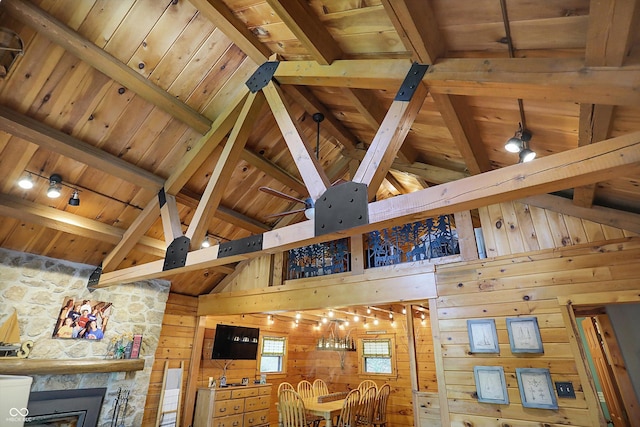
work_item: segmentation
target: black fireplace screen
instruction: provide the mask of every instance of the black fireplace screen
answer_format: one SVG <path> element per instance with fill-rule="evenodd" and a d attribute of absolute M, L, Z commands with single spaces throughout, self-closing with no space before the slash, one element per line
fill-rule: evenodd
<path fill-rule="evenodd" d="M 79 427 L 96 427 L 97 425 L 105 394 L 107 388 L 91 388 L 89 389 L 45 391 L 39 392 L 32 392 L 29 397 L 28 412 L 24 425 L 30 427 L 56 427 L 60 426 Z"/>

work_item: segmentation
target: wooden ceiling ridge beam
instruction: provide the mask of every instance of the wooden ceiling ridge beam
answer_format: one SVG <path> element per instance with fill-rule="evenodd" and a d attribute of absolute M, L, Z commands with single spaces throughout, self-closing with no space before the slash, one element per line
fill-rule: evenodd
<path fill-rule="evenodd" d="M 123 159 L 102 150 L 92 145 L 44 124 L 32 118 L 17 112 L 5 106 L 0 105 L 0 130 L 37 145 L 43 148 L 102 171 L 108 174 L 152 191 L 158 191 L 162 186 L 165 180 L 148 171 L 130 163 Z"/>
<path fill-rule="evenodd" d="M 239 160 L 255 123 L 265 103 L 265 98 L 261 91 L 249 94 L 232 130 L 228 140 L 218 160 L 185 235 L 191 240 L 191 249 L 198 249 L 206 234 L 211 215 L 218 207 L 231 175 Z"/>
<path fill-rule="evenodd" d="M 268 159 L 256 153 L 245 147 L 241 155 L 241 159 L 255 167 L 300 194 L 306 194 L 306 188 L 301 180 Z"/>
<path fill-rule="evenodd" d="M 330 181 L 312 150 L 309 146 L 305 145 L 301 137 L 301 133 L 296 121 L 292 119 L 291 108 L 282 91 L 272 80 L 262 90 L 265 96 L 283 136 L 289 150 L 310 196 L 313 200 L 317 200 L 326 190 L 330 185 Z"/>
<path fill-rule="evenodd" d="M 0 194 L 0 215 L 13 218 L 68 233 L 116 245 L 123 237 L 125 230 L 94 220 L 51 207 L 32 202 L 7 194 Z M 165 246 L 163 241 L 144 236 L 137 243 L 137 248 L 143 252 L 160 257 L 164 257 Z"/>
<path fill-rule="evenodd" d="M 444 58 L 429 67 L 422 80 L 431 93 L 472 96 L 501 97 L 555 101 L 579 102 L 618 105 L 640 106 L 640 97 L 636 96 L 640 89 L 640 67 L 633 65 L 618 67 L 585 67 L 583 59 L 575 58 Z M 275 79 L 282 84 L 317 86 L 348 87 L 367 89 L 397 90 L 412 64 L 407 59 L 365 59 L 361 60 L 338 60 L 327 66 L 321 66 L 314 61 L 285 61 L 280 63 L 274 75 Z"/>
<path fill-rule="evenodd" d="M 214 266 L 227 264 L 258 256 L 264 253 L 274 253 L 306 245 L 328 241 L 349 235 L 359 234 L 394 225 L 402 224 L 453 212 L 459 212 L 539 194 L 544 194 L 594 182 L 607 180 L 624 173 L 640 173 L 640 132 L 635 132 L 594 144 L 540 158 L 532 162 L 513 165 L 437 186 L 375 202 L 369 203 L 369 224 L 336 233 L 314 236 L 314 221 L 306 221 L 264 233 L 262 251 L 218 258 L 218 245 L 189 253 L 185 266 L 173 271 L 174 273 L 193 271 Z M 153 262 L 101 275 L 99 287 L 166 276 L 162 269 L 162 262 Z"/>
<path fill-rule="evenodd" d="M 638 7 L 635 1 L 624 2 L 592 0 L 590 4 L 586 46 L 585 51 L 585 66 L 622 66 L 629 50 L 633 32 L 633 19 Z M 580 146 L 601 141 L 607 139 L 613 123 L 614 113 L 614 107 L 609 105 L 580 104 L 578 144 Z M 573 199 L 575 205 L 583 207 L 591 207 L 595 197 L 597 182 L 590 185 L 574 188 Z"/>
<path fill-rule="evenodd" d="M 27 1 L 19 0 L 7 0 L 2 2 L 2 7 L 12 16 L 49 39 L 91 66 L 134 92 L 141 97 L 202 134 L 208 131 L 211 126 L 211 121 L 166 91 L 155 85 L 149 80 L 129 67 L 107 52 L 103 50 L 36 6 Z"/>
<path fill-rule="evenodd" d="M 307 3 L 296 0 L 267 0 L 267 2 L 289 29 L 309 52 L 312 56 L 319 64 L 326 65 L 330 64 L 335 60 L 343 57 L 343 52 L 323 23 Z"/>

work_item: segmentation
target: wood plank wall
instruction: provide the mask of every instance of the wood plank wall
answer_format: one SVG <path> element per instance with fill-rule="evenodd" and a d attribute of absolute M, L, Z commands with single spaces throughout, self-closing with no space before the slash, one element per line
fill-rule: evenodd
<path fill-rule="evenodd" d="M 182 402 L 184 402 L 187 385 L 187 373 L 190 367 L 191 352 L 197 324 L 197 298 L 170 293 L 167 302 L 160 336 L 148 388 L 142 427 L 155 426 L 158 411 L 163 378 L 165 361 L 169 361 L 169 368 L 180 368 L 180 362 L 184 362 L 184 372 L 182 384 Z"/>
<path fill-rule="evenodd" d="M 521 426 L 559 425 L 596 426 L 598 422 L 589 411 L 577 365 L 582 361 L 574 358 L 570 345 L 569 334 L 557 296 L 594 292 L 637 289 L 640 272 L 636 267 L 640 254 L 640 238 L 630 233 L 553 212 L 516 203 L 505 203 L 480 210 L 487 252 L 499 257 L 461 264 L 439 265 L 436 271 L 438 297 L 432 305 L 440 333 L 433 344 L 441 347 L 444 384 L 438 384 L 446 391 L 449 425 L 459 427 L 516 425 Z M 558 399 L 559 410 L 522 408 L 515 372 L 518 367 L 549 368 L 553 381 L 572 381 L 577 393 L 577 399 Z M 544 347 L 544 355 L 515 355 L 511 353 L 505 319 L 518 316 L 537 316 Z M 496 405 L 477 402 L 473 370 L 475 366 L 504 366 L 510 405 Z M 482 318 L 496 319 L 501 354 L 470 354 L 466 320 Z M 620 238 L 597 245 L 591 242 Z"/>
<path fill-rule="evenodd" d="M 405 316 L 396 313 L 394 325 L 381 316 L 379 326 L 370 325 L 366 330 L 362 325 L 349 328 L 350 335 L 355 337 L 360 336 L 371 330 L 394 333 L 396 338 L 397 377 L 382 377 L 362 376 L 358 374 L 357 352 L 345 352 L 344 370 L 340 364 L 340 353 L 332 351 L 322 351 L 315 349 L 321 334 L 328 336 L 327 328 L 315 329 L 316 322 L 304 321 L 297 327 L 293 327 L 291 319 L 275 316 L 274 323 L 270 325 L 264 315 L 227 316 L 221 317 L 207 316 L 207 328 L 214 328 L 217 323 L 254 327 L 260 328 L 262 336 L 269 333 L 287 336 L 289 344 L 286 375 L 268 375 L 268 382 L 273 384 L 272 395 L 271 426 L 277 425 L 277 413 L 274 405 L 277 400 L 277 388 L 280 383 L 286 381 L 295 385 L 302 379 L 312 381 L 316 378 L 323 378 L 327 383 L 330 391 L 345 391 L 356 388 L 363 379 L 373 379 L 379 386 L 387 382 L 391 385 L 392 391 L 389 402 L 389 415 L 390 425 L 401 427 L 413 426 L 412 394 L 410 377 L 408 347 Z M 417 345 L 418 376 L 421 390 L 435 392 L 437 389 L 431 328 L 428 319 L 423 322 L 416 318 L 415 334 Z M 198 386 L 205 387 L 209 377 L 219 378 L 222 373 L 220 362 L 209 360 L 214 330 L 208 329 L 205 335 L 202 366 L 198 375 Z M 229 382 L 240 382 L 241 378 L 259 379 L 257 362 L 245 361 L 234 361 L 227 367 L 227 378 Z"/>

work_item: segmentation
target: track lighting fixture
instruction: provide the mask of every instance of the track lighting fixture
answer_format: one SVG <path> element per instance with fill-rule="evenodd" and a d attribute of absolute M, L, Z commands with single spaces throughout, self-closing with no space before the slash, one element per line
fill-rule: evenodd
<path fill-rule="evenodd" d="M 47 191 L 47 196 L 50 198 L 58 198 L 61 194 L 62 184 L 62 177 L 58 174 L 52 174 L 49 179 L 49 187 Z"/>
<path fill-rule="evenodd" d="M 18 183 L 19 186 L 24 189 L 29 189 L 33 188 L 34 184 L 33 178 L 31 173 L 28 173 L 28 174 L 22 177 Z"/>
<path fill-rule="evenodd" d="M 74 190 L 71 198 L 69 199 L 68 204 L 72 206 L 78 206 L 80 205 L 80 201 L 79 197 L 78 192 L 77 190 Z"/>
<path fill-rule="evenodd" d="M 534 159 L 537 154 L 529 148 L 529 141 L 531 140 L 532 134 L 530 131 L 524 128 L 519 123 L 519 127 L 515 134 L 507 142 L 505 146 L 505 150 L 512 153 L 519 153 L 519 162 L 522 163 L 530 161 Z"/>
<path fill-rule="evenodd" d="M 207 248 L 211 246 L 211 244 L 209 240 L 208 236 L 205 236 L 205 238 L 203 242 L 201 244 L 201 248 Z"/>

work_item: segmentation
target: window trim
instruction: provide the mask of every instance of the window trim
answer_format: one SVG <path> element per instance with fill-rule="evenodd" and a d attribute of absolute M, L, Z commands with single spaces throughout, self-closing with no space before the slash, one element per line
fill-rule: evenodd
<path fill-rule="evenodd" d="M 359 376 L 376 377 L 397 378 L 398 373 L 397 368 L 397 347 L 394 333 L 384 333 L 380 334 L 369 334 L 358 336 L 358 344 L 357 348 L 358 358 L 358 372 Z M 364 342 L 368 340 L 389 340 L 391 365 L 391 373 L 378 373 L 366 372 L 365 369 Z"/>
<path fill-rule="evenodd" d="M 261 374 L 266 374 L 272 376 L 281 375 L 285 375 L 287 372 L 288 350 L 288 336 L 284 334 L 273 333 L 269 333 L 264 335 L 260 337 L 260 341 L 257 370 Z M 263 372 L 261 369 L 262 355 L 263 357 L 264 339 L 275 339 L 284 341 L 284 352 L 282 356 L 282 370 L 275 372 Z"/>

